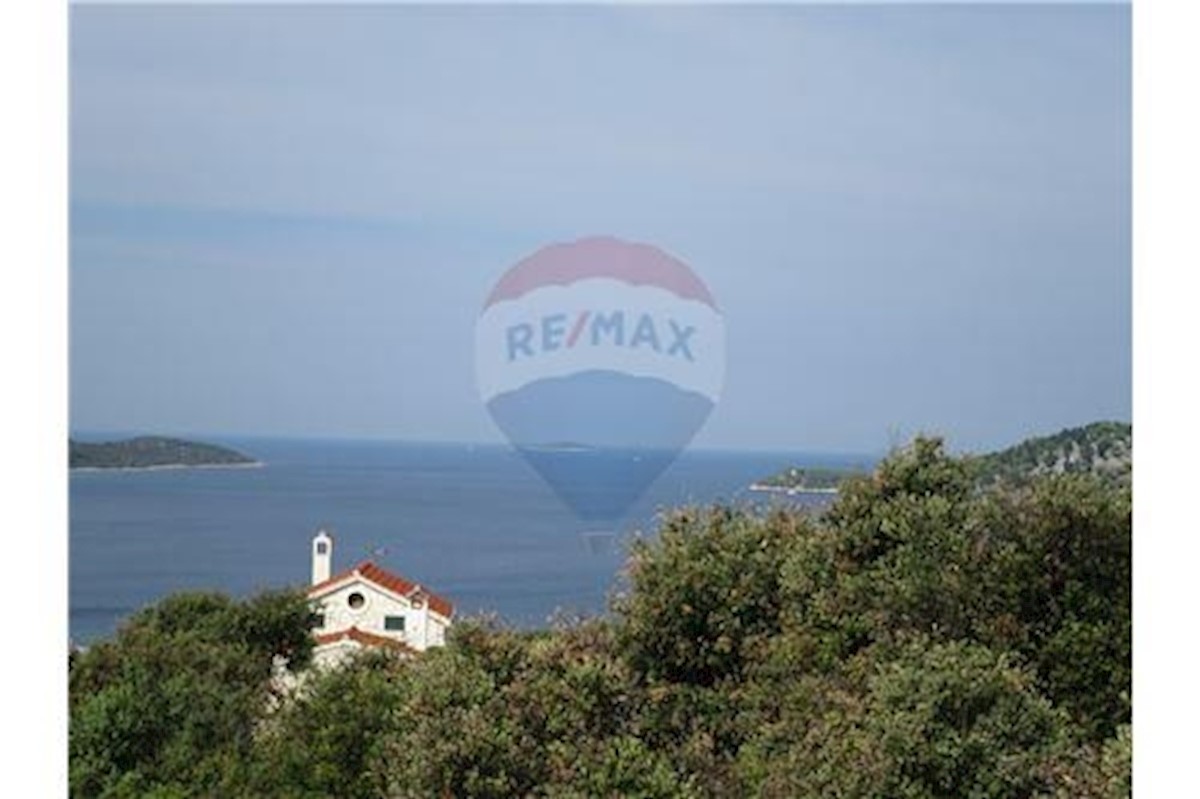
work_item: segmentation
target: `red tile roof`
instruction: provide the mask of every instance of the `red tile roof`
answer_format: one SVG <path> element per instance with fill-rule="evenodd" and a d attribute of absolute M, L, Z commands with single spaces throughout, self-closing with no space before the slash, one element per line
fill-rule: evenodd
<path fill-rule="evenodd" d="M 420 585 L 385 570 L 370 561 L 364 561 L 356 566 L 333 576 L 328 579 L 309 588 L 308 595 L 313 596 L 321 593 L 331 586 L 353 576 L 356 572 L 364 579 L 408 599 L 424 598 L 433 611 L 447 618 L 453 617 L 454 605 L 448 600 L 429 591 Z"/>
<path fill-rule="evenodd" d="M 412 652 L 416 651 L 409 645 L 401 641 L 361 630 L 354 625 L 348 629 L 328 634 L 319 634 L 314 636 L 317 645 L 323 645 L 349 639 L 365 646 L 384 646 Z"/>

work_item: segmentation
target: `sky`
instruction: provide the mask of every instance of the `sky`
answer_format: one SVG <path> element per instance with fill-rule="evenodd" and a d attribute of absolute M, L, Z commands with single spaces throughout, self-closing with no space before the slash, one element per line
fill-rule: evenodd
<path fill-rule="evenodd" d="M 705 281 L 725 318 L 727 371 L 721 395 L 694 447 L 876 453 L 921 431 L 945 435 L 954 449 L 986 450 L 1085 422 L 1131 416 L 1130 11 L 1123 5 L 685 7 L 75 6 L 70 30 L 70 409 L 72 430 L 501 441 L 475 387 L 474 322 L 493 284 L 508 268 L 546 244 L 600 234 L 654 244 L 686 262 Z"/>

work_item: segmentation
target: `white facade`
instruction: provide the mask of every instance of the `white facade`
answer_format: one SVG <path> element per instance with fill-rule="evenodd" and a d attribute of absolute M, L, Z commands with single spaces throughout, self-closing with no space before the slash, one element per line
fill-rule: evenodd
<path fill-rule="evenodd" d="M 368 561 L 337 575 L 331 575 L 333 540 L 322 530 L 313 540 L 313 585 L 308 594 L 322 620 L 314 632 L 319 642 L 314 655 L 318 663 L 339 662 L 349 652 L 365 646 L 390 646 L 418 651 L 444 644 L 446 630 L 452 622 L 453 608 L 446 600 Z"/>
<path fill-rule="evenodd" d="M 431 611 L 427 602 L 416 602 L 392 592 L 353 572 L 349 577 L 338 581 L 320 594 L 318 612 L 324 615 L 323 624 L 315 630 L 319 634 L 329 634 L 354 627 L 363 632 L 398 640 L 419 651 L 429 647 L 443 645 L 449 620 Z"/>

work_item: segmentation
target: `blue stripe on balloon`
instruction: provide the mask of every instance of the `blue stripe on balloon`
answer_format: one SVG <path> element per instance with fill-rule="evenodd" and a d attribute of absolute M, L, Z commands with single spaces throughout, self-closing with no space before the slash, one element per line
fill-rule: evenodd
<path fill-rule="evenodd" d="M 493 398 L 487 405 L 492 417 L 520 452 L 574 512 L 587 520 L 615 520 L 621 517 L 691 440 L 714 406 L 707 397 L 664 380 L 605 370 L 591 370 L 564 377 L 544 378 Z"/>

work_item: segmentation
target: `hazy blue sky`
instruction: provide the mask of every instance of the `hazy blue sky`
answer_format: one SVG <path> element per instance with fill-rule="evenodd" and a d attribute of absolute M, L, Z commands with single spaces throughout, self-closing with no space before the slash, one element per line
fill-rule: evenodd
<path fill-rule="evenodd" d="M 76 7 L 71 29 L 71 425 L 78 429 L 500 440 L 474 388 L 473 323 L 492 284 L 508 267 L 543 244 L 600 233 L 653 243 L 688 262 L 709 286 L 724 312 L 728 334 L 726 386 L 696 446 L 876 451 L 919 430 L 941 431 L 959 448 L 989 447 L 1094 419 L 1130 417 L 1130 55 L 1128 6 L 682 8 Z"/>

